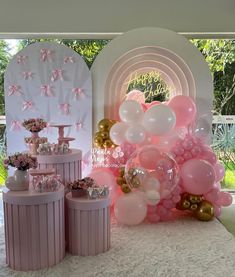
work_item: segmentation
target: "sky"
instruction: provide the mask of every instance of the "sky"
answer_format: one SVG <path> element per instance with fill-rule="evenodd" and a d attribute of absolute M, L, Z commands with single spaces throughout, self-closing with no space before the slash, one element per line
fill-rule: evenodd
<path fill-rule="evenodd" d="M 19 40 L 13 39 L 8 39 L 4 40 L 8 43 L 10 49 L 10 53 L 11 55 L 15 55 L 16 54 L 18 50 L 17 45 L 18 47 Z"/>

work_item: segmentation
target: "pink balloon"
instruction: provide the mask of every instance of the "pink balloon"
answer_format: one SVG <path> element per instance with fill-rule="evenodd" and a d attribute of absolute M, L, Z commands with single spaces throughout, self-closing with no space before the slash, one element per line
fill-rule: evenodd
<path fill-rule="evenodd" d="M 89 177 L 93 178 L 96 182 L 98 186 L 104 186 L 104 185 L 109 187 L 109 193 L 111 201 L 112 205 L 113 204 L 116 198 L 117 190 L 118 188 L 115 177 L 108 169 L 102 168 L 96 168 L 98 169 L 93 169 L 92 171 L 89 175 Z"/>
<path fill-rule="evenodd" d="M 218 203 L 216 202 L 218 201 L 220 192 L 218 188 L 213 187 L 205 196 L 205 199 L 214 204 L 214 203 Z"/>
<path fill-rule="evenodd" d="M 141 104 L 145 102 L 145 96 L 143 92 L 138 90 L 133 90 L 129 92 L 126 96 L 126 100 L 134 100 Z"/>
<path fill-rule="evenodd" d="M 160 152 L 154 147 L 150 146 L 146 146 L 143 150 L 141 150 L 139 154 L 139 158 L 140 166 L 147 169 L 152 170 L 154 170 L 156 165 L 156 161 L 160 156 Z"/>
<path fill-rule="evenodd" d="M 203 151 L 200 155 L 199 157 L 204 160 L 208 161 L 210 164 L 215 165 L 217 161 L 217 158 L 214 152 L 207 150 L 205 151 Z"/>
<path fill-rule="evenodd" d="M 174 97 L 169 101 L 168 106 L 172 108 L 172 109 L 175 113 L 176 117 L 176 127 L 185 126 L 186 126 L 194 120 L 196 115 L 196 106 L 194 102 L 189 96 L 178 95 Z"/>
<path fill-rule="evenodd" d="M 216 182 L 220 182 L 224 177 L 225 173 L 225 169 L 223 165 L 220 163 L 216 163 L 214 167 L 216 179 Z"/>
<path fill-rule="evenodd" d="M 114 213 L 119 223 L 121 223 L 127 225 L 137 225 L 141 223 L 145 218 L 147 214 L 147 206 L 146 202 L 143 197 L 140 193 L 132 192 L 131 193 L 125 194 L 119 197 L 116 201 L 114 207 Z"/>
<path fill-rule="evenodd" d="M 217 206 L 214 206 L 215 216 L 216 217 L 218 218 L 221 214 L 221 207 Z"/>
<path fill-rule="evenodd" d="M 227 207 L 225 206 L 230 206 L 232 204 L 233 200 L 233 198 L 231 194 L 227 192 L 221 191 L 219 195 L 219 204 L 222 206 Z"/>
<path fill-rule="evenodd" d="M 207 193 L 211 188 L 212 188 L 215 181 L 215 173 L 213 168 L 211 164 L 210 165 L 207 161 L 196 159 L 191 159 L 184 163 L 181 169 L 181 175 L 185 191 L 189 193 L 198 195 Z"/>
<path fill-rule="evenodd" d="M 161 104 L 161 102 L 159 101 L 154 101 L 152 102 L 147 104 L 148 108 L 152 107 L 153 106 Z"/>

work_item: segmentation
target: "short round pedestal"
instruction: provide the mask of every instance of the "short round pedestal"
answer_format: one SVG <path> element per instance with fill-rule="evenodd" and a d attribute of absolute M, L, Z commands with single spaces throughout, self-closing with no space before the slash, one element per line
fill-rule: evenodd
<path fill-rule="evenodd" d="M 57 264 L 64 258 L 65 252 L 64 214 L 64 189 L 62 186 L 57 192 L 43 193 L 37 193 L 30 187 L 30 191 L 23 191 L 17 192 L 6 189 L 3 190 L 4 214 L 5 231 L 6 253 L 6 263 L 14 270 L 26 271 L 42 269 Z"/>
<path fill-rule="evenodd" d="M 61 181 L 65 184 L 70 183 L 68 182 L 73 182 L 74 180 L 81 179 L 82 175 L 81 165 L 82 159 L 82 151 L 77 149 L 72 149 L 71 153 L 64 154 L 60 155 L 52 154 L 54 155 L 37 155 L 38 167 L 40 169 L 48 169 L 53 168 L 55 169 L 57 174 L 61 175 Z"/>
<path fill-rule="evenodd" d="M 73 198 L 70 193 L 66 195 L 67 211 L 67 220 L 66 224 L 67 234 L 68 250 L 71 254 L 76 255 L 85 256 L 92 255 L 96 255 L 103 252 L 108 251 L 110 247 L 110 202 L 109 198 L 92 200 L 84 198 Z"/>

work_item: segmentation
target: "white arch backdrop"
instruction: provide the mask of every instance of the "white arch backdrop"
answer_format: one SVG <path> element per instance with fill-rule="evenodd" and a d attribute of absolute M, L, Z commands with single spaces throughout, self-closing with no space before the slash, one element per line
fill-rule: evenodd
<path fill-rule="evenodd" d="M 93 131 L 95 131 L 97 122 L 104 117 L 118 119 L 118 109 L 119 105 L 126 95 L 127 84 L 126 80 L 135 72 L 143 72 L 152 69 L 159 72 L 164 81 L 173 89 L 173 95 L 181 94 L 190 96 L 196 100 L 199 115 L 207 114 L 208 121 L 212 122 L 212 117 L 211 113 L 213 96 L 213 85 L 211 73 L 207 64 L 204 58 L 198 49 L 184 37 L 172 31 L 159 28 L 140 28 L 128 32 L 112 40 L 97 57 L 91 69 L 92 76 L 93 98 Z"/>

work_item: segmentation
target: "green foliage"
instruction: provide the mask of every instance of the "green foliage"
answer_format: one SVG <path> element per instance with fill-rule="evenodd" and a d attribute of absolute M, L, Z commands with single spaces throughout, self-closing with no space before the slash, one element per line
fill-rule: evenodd
<path fill-rule="evenodd" d="M 87 64 L 89 68 L 90 68 L 96 57 L 107 44 L 110 40 L 89 40 L 81 39 L 77 40 L 67 39 L 28 39 L 26 40 L 21 40 L 19 49 L 21 49 L 30 44 L 35 42 L 48 41 L 56 42 L 62 44 L 63 44 L 71 48 L 76 52 L 81 55 Z"/>
<path fill-rule="evenodd" d="M 146 103 L 150 103 L 154 101 L 160 101 L 162 102 L 168 99 L 171 91 L 171 89 L 164 81 L 161 77 L 159 73 L 155 71 L 151 71 L 145 74 L 141 74 L 135 73 L 133 76 L 131 75 L 128 81 L 128 86 L 127 93 L 135 89 L 143 92 L 145 96 L 145 101 Z"/>
<path fill-rule="evenodd" d="M 1 115 L 5 114 L 5 107 L 4 102 L 5 104 L 4 97 L 4 75 L 5 71 L 10 59 L 9 49 L 6 42 L 4 40 L 0 40 L 0 115 Z"/>
<path fill-rule="evenodd" d="M 218 40 L 205 39 L 201 40 L 197 39 L 192 40 L 192 42 L 202 53 L 207 61 L 213 75 L 214 79 L 214 105 L 213 110 L 214 114 L 231 115 L 235 114 L 235 40 L 218 39 Z"/>

